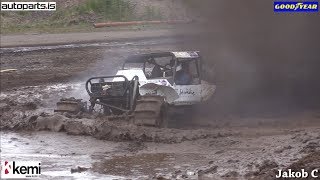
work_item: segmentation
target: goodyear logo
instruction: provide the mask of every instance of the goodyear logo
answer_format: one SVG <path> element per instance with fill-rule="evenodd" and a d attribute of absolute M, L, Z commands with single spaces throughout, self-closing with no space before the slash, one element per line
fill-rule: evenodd
<path fill-rule="evenodd" d="M 318 12 L 319 10 L 319 2 L 315 1 L 294 2 L 290 1 L 292 2 L 276 1 L 278 2 L 274 2 L 274 12 Z"/>

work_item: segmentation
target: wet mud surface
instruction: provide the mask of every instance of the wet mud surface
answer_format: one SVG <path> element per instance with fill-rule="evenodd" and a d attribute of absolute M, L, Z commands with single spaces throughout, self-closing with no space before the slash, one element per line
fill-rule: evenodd
<path fill-rule="evenodd" d="M 52 113 L 57 101 L 64 97 L 74 97 L 88 100 L 84 87 L 85 80 L 92 76 L 113 74 L 117 68 L 121 66 L 124 58 L 131 54 L 136 53 L 176 49 L 176 41 L 165 39 L 160 41 L 137 42 L 124 44 L 62 48 L 43 48 L 18 51 L 6 49 L 1 49 L 1 69 L 17 69 L 17 71 L 1 73 L 0 117 L 1 139 L 1 159 L 18 160 L 40 160 L 43 165 L 43 179 L 172 179 L 274 179 L 274 174 L 277 169 L 296 168 L 294 169 L 319 167 L 320 135 L 320 113 L 313 111 L 283 117 L 258 119 L 241 117 L 215 119 L 205 118 L 200 114 L 194 115 L 193 119 L 187 122 L 180 121 L 170 128 L 137 127 L 129 124 L 125 121 L 110 121 L 104 117 L 96 115 L 84 115 L 77 117 L 70 116 L 66 114 L 59 115 Z"/>
<path fill-rule="evenodd" d="M 117 176 L 110 176 L 87 171 L 81 173 L 72 173 L 72 169 L 76 169 L 78 165 L 85 168 L 91 167 L 91 164 L 97 160 L 96 156 L 104 156 L 108 158 L 107 153 L 116 151 L 117 143 L 106 142 L 89 137 L 82 137 L 68 136 L 62 133 L 38 132 L 30 132 L 22 131 L 18 132 L 6 131 L 1 131 L 1 159 L 21 161 L 41 161 L 42 165 L 42 179 L 81 179 L 85 178 L 94 179 L 110 179 L 117 178 Z"/>
<path fill-rule="evenodd" d="M 115 68 L 119 68 L 127 56 L 134 54 L 150 51 L 152 46 L 153 51 L 170 50 L 174 50 L 175 48 L 174 44 L 178 42 L 178 39 L 172 38 L 164 38 L 160 39 L 155 39 L 124 42 L 97 43 L 83 44 L 72 44 L 52 46 L 15 47 L 9 48 L 1 48 L 0 52 L 1 58 L 1 70 L 10 69 L 17 69 L 13 71 L 1 73 L 1 89 L 6 89 L 16 87 L 53 83 L 60 83 L 72 81 L 83 81 L 94 75 L 99 75 L 108 73 L 112 74 L 115 72 Z"/>

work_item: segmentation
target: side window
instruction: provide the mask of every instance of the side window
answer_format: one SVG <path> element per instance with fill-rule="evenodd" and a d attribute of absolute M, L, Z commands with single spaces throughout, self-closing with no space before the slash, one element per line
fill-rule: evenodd
<path fill-rule="evenodd" d="M 189 62 L 189 70 L 193 78 L 198 78 L 199 76 L 198 72 L 198 68 L 197 61 L 193 60 Z"/>
<path fill-rule="evenodd" d="M 188 60 L 186 59 L 184 60 L 179 62 L 176 69 L 175 79 L 175 83 L 178 85 L 195 85 L 200 83 L 199 73 L 198 69 L 198 65 L 196 60 L 192 59 Z"/>

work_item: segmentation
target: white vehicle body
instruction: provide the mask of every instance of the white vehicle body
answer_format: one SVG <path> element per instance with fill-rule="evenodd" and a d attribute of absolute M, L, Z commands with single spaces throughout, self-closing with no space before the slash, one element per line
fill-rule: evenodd
<path fill-rule="evenodd" d="M 172 105 L 179 106 L 190 105 L 197 104 L 201 102 L 206 101 L 214 94 L 216 87 L 215 85 L 211 85 L 207 82 L 203 80 L 200 80 L 200 83 L 193 85 L 194 84 L 186 85 L 178 85 L 171 81 L 171 84 L 168 77 L 163 77 L 148 79 L 145 74 L 145 72 L 141 69 L 126 69 L 122 68 L 124 69 L 118 71 L 116 75 L 121 75 L 125 76 L 129 80 L 135 76 L 139 76 L 139 91 L 141 95 L 147 95 L 147 94 L 164 96 L 167 102 Z M 172 52 L 175 58 L 199 58 L 198 52 Z M 117 81 L 116 77 L 113 81 Z"/>

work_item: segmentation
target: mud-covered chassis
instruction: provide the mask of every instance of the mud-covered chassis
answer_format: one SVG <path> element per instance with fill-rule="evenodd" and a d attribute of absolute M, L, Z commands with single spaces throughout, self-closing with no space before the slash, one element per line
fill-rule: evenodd
<path fill-rule="evenodd" d="M 104 115 L 108 116 L 110 119 L 115 117 L 119 117 L 119 115 L 126 119 L 132 119 L 133 123 L 137 125 L 146 125 L 151 126 L 162 127 L 166 126 L 167 118 L 167 106 L 164 97 L 159 96 L 149 95 L 141 96 L 139 93 L 139 80 L 138 76 L 134 76 L 130 81 L 124 76 L 120 75 L 112 76 L 94 77 L 90 78 L 86 83 L 86 89 L 90 97 L 90 101 L 89 112 L 91 113 L 94 109 L 95 105 L 98 104 L 102 106 Z"/>
<path fill-rule="evenodd" d="M 125 76 L 119 75 L 117 76 L 111 76 L 93 77 L 87 80 L 86 85 L 86 90 L 90 97 L 90 101 L 89 112 L 91 113 L 94 109 L 95 105 L 98 104 L 103 107 L 103 111 L 105 115 L 110 115 L 115 114 L 115 115 L 132 112 L 135 108 L 137 95 L 139 94 L 138 89 L 138 83 L 139 81 L 138 76 L 134 76 L 130 82 Z M 122 81 L 112 82 L 113 78 L 123 79 Z"/>
<path fill-rule="evenodd" d="M 137 55 L 129 57 L 115 76 L 91 77 L 86 83 L 86 89 L 90 97 L 89 113 L 94 110 L 96 104 L 101 105 L 104 114 L 109 117 L 122 115 L 126 117 L 133 117 L 133 123 L 139 125 L 157 126 L 158 127 L 165 126 L 167 122 L 167 114 L 168 104 L 172 107 L 180 107 L 185 108 L 198 103 L 208 100 L 214 92 L 215 86 L 201 80 L 201 66 L 200 55 L 196 52 L 165 52 L 161 53 L 156 53 Z M 178 73 L 177 66 L 184 64 L 192 64 L 193 72 L 190 72 L 191 81 L 187 84 L 178 84 L 176 80 L 176 74 Z M 139 68 L 124 67 L 128 64 L 139 64 L 143 66 Z M 146 64 L 150 64 L 154 66 L 149 74 L 146 71 Z M 66 103 L 60 102 L 61 107 Z M 58 106 L 58 110 L 65 110 Z"/>

